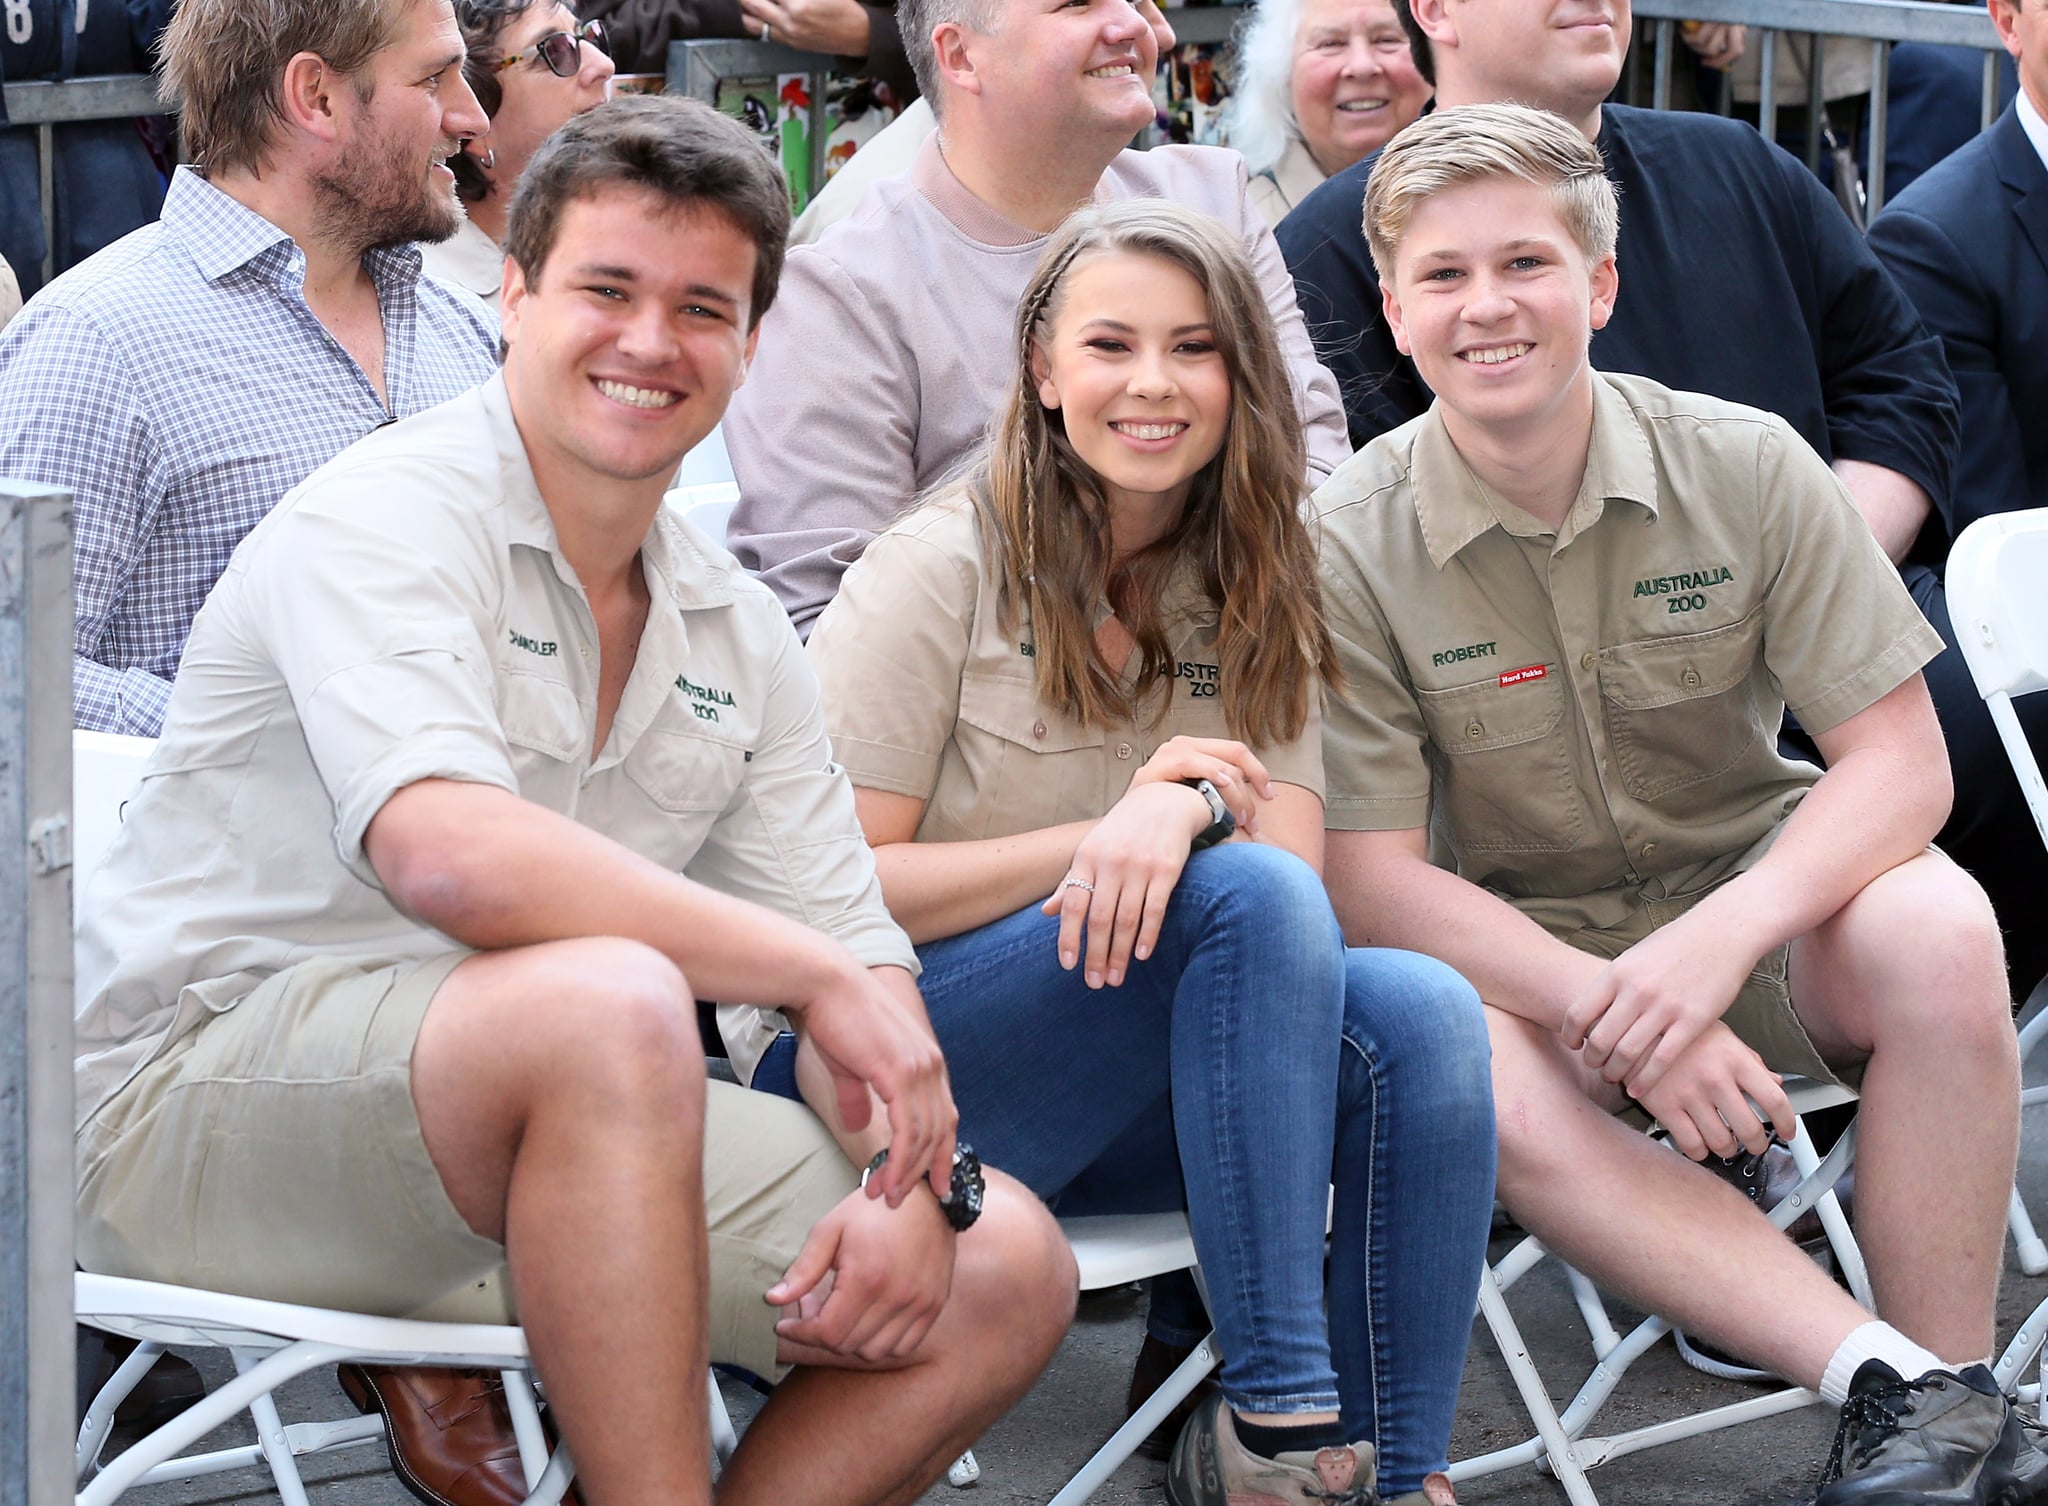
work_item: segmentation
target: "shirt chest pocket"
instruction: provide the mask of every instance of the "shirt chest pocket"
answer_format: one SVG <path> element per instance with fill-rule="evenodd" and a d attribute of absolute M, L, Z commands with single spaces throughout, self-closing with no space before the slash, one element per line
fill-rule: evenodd
<path fill-rule="evenodd" d="M 747 750 L 720 738 L 653 727 L 641 735 L 621 765 L 639 810 L 623 813 L 621 827 L 614 832 L 634 850 L 678 872 L 691 860 L 746 778 Z"/>
<path fill-rule="evenodd" d="M 563 682 L 532 673 L 499 670 L 497 689 L 500 720 L 522 796 L 559 811 L 572 812 L 581 768 L 589 758 L 591 733 L 572 689 Z"/>
<path fill-rule="evenodd" d="M 1566 705 L 1564 677 L 1554 671 L 1540 678 L 1502 687 L 1496 679 L 1443 690 L 1416 690 L 1418 704 L 1438 757 L 1437 813 L 1448 822 L 1454 847 L 1466 852 L 1559 852 L 1574 849 L 1585 835 L 1588 806 L 1573 774 L 1572 742 L 1562 728 Z"/>
<path fill-rule="evenodd" d="M 959 715 L 948 756 L 943 762 L 928 814 L 960 837 L 997 837 L 1100 816 L 1105 808 L 1105 732 L 1048 712 L 1037 702 L 1030 680 L 968 675 L 962 679 Z"/>
<path fill-rule="evenodd" d="M 1727 772 L 1765 735 L 1754 694 L 1753 674 L 1760 649 L 1761 610 L 1760 606 L 1739 621 L 1702 633 L 1642 641 L 1609 648 L 1598 673 L 1609 739 L 1622 785 L 1629 795 L 1644 801 L 1661 800 Z"/>

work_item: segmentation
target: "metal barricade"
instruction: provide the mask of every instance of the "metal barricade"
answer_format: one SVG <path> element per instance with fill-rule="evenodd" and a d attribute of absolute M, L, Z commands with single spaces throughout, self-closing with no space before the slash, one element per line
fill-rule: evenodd
<path fill-rule="evenodd" d="M 32 126 L 37 130 L 39 199 L 45 242 L 42 281 L 47 282 L 55 275 L 57 248 L 54 183 L 55 142 L 54 127 L 60 124 L 162 114 L 154 79 L 144 74 L 78 78 L 59 82 L 10 82 L 2 85 L 9 125 Z"/>
<path fill-rule="evenodd" d="M 72 567 L 70 495 L 51 487 L 0 481 L 0 1506 L 59 1506 L 73 1497 L 73 1339 L 72 973 L 70 844 Z"/>
<path fill-rule="evenodd" d="M 1925 0 L 1634 0 L 1637 56 L 1647 51 L 1650 72 L 1649 105 L 1662 109 L 1670 106 L 1672 69 L 1682 43 L 1677 33 L 1681 21 L 1737 23 L 1751 28 L 1760 63 L 1759 130 L 1776 140 L 1778 79 L 1786 36 L 1803 35 L 1809 39 L 1806 161 L 1818 170 L 1822 151 L 1823 63 L 1828 45 L 1868 45 L 1871 54 L 1870 135 L 1864 205 L 1865 222 L 1883 207 L 1887 105 L 1892 44 L 1906 41 L 1984 50 L 1980 123 L 1988 127 L 1997 114 L 1999 60 L 2005 55 L 1988 14 L 1982 4 L 1958 5 Z M 1627 77 L 1636 82 L 1641 70 L 1632 67 Z"/>

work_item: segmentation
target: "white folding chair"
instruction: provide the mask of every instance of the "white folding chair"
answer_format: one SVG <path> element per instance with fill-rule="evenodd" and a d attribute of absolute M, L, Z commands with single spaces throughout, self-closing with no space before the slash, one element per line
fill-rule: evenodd
<path fill-rule="evenodd" d="M 500 1371 L 530 1493 L 525 1506 L 557 1506 L 574 1472 L 567 1448 L 557 1448 L 551 1461 L 534 1398 L 523 1331 L 516 1326 L 403 1320 L 278 1303 L 182 1287 L 80 1272 L 74 1277 L 77 1321 L 141 1341 L 91 1404 L 77 1443 L 78 1506 L 108 1506 L 135 1485 L 157 1484 L 266 1464 L 284 1506 L 307 1506 L 296 1459 L 303 1454 L 368 1445 L 383 1436 L 383 1420 L 375 1414 L 329 1422 L 282 1424 L 272 1394 L 279 1386 L 311 1370 L 343 1361 L 488 1368 Z M 238 1375 L 129 1447 L 84 1483 L 105 1444 L 114 1408 L 168 1345 L 225 1348 Z M 245 1411 L 255 1424 L 257 1443 L 195 1454 L 183 1452 L 214 1429 Z"/>
<path fill-rule="evenodd" d="M 244 1298 L 193 1288 L 80 1272 L 74 1277 L 77 1322 L 140 1341 L 92 1401 L 77 1436 L 78 1506 L 107 1506 L 132 1487 L 267 1464 L 284 1506 L 307 1506 L 295 1459 L 302 1454 L 369 1444 L 383 1436 L 383 1420 L 375 1415 L 285 1426 L 271 1396 L 278 1386 L 312 1369 L 341 1361 L 492 1368 L 501 1371 L 530 1492 L 528 1506 L 555 1506 L 568 1486 L 573 1466 L 564 1448 L 550 1462 L 529 1376 L 524 1332 L 514 1325 L 400 1320 Z M 73 868 L 75 889 L 82 889 L 114 840 L 125 804 L 143 778 L 153 740 L 80 731 L 74 733 Z M 85 1484 L 106 1445 L 114 1412 L 168 1344 L 226 1349 L 238 1370 L 236 1378 L 122 1451 Z M 243 1411 L 253 1419 L 258 1443 L 188 1455 L 183 1451 Z"/>
<path fill-rule="evenodd" d="M 1177 1213 L 1067 1218 L 1060 1223 L 1078 1262 L 1080 1291 L 1096 1291 L 1182 1270 L 1199 1271 L 1185 1214 Z M 1212 1333 L 1100 1447 L 1050 1501 L 1049 1506 L 1079 1506 L 1093 1495 L 1139 1446 L 1221 1361 Z"/>
<path fill-rule="evenodd" d="M 1794 1387 L 1614 1435 L 1593 1436 L 1589 1430 L 1635 1360 L 1671 1330 L 1671 1324 L 1652 1315 L 1624 1336 L 1615 1329 L 1592 1282 L 1567 1266 L 1566 1273 L 1592 1343 L 1594 1366 L 1562 1413 L 1555 1406 L 1507 1300 L 1507 1292 L 1547 1256 L 1541 1243 L 1530 1236 L 1483 1273 L 1477 1308 L 1507 1366 L 1536 1435 L 1518 1444 L 1452 1463 L 1449 1473 L 1453 1483 L 1540 1461 L 1556 1476 L 1573 1506 L 1599 1506 L 1587 1470 L 1640 1450 L 1803 1407 L 1819 1400 L 1814 1392 Z M 1790 1149 L 1803 1180 L 1769 1212 L 1780 1229 L 1813 1207 L 1859 1301 L 1871 1305 L 1863 1261 L 1832 1189 L 1853 1160 L 1853 1123 L 1823 1159 L 1817 1154 L 1802 1118 Z M 1796 1080 L 1786 1086 L 1799 1115 L 1854 1100 L 1849 1091 Z"/>
<path fill-rule="evenodd" d="M 1959 649 L 1996 728 L 2042 839 L 2048 843 L 2048 786 L 2012 706 L 2013 698 L 2048 689 L 2048 509 L 2032 509 L 1980 518 L 1966 527 L 1952 545 L 1945 574 L 1947 601 Z M 2015 1190 L 2008 1218 L 2022 1268 L 2031 1276 L 2048 1271 L 2048 1247 L 2038 1235 L 2027 1210 Z M 2021 1032 L 2019 1044 L 2023 1063 L 2048 1032 L 2048 1011 L 2041 1012 Z M 2022 1093 L 2022 1105 L 2048 1100 L 2048 1088 L 2032 1088 Z"/>

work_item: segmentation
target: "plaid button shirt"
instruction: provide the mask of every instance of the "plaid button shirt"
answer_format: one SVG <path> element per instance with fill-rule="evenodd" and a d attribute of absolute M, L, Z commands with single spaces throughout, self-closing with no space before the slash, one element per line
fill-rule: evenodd
<path fill-rule="evenodd" d="M 355 361 L 315 317 L 302 295 L 307 260 L 290 236 L 185 168 L 177 170 L 158 223 L 141 228 L 54 281 L 0 337 L 0 476 L 63 486 L 75 494 L 74 717 L 79 728 L 155 736 L 190 625 L 239 541 L 291 487 L 369 430 L 457 395 L 494 374 L 497 331 L 474 298 L 421 276 L 420 254 L 410 246 L 371 252 L 363 259 L 381 304 L 388 409 Z"/>

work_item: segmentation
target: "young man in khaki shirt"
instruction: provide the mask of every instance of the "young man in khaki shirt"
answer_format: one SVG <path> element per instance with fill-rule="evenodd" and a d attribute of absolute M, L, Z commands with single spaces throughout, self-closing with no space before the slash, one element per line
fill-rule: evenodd
<path fill-rule="evenodd" d="M 249 535 L 198 618 L 159 745 L 120 837 L 84 898 L 79 950 L 79 1251 L 86 1268 L 396 1315 L 433 1307 L 503 1263 L 587 1506 L 711 1499 L 705 1368 L 713 1356 L 785 1379 L 720 1477 L 721 1502 L 908 1500 L 1023 1392 L 1058 1342 L 1072 1308 L 1073 1262 L 1043 1206 L 994 1172 L 976 1222 L 973 1167 L 956 1160 L 952 1094 L 916 988 L 911 946 L 888 916 L 800 647 L 774 599 L 705 538 L 663 513 L 663 489 L 739 383 L 779 267 L 788 214 L 779 175 L 738 125 L 689 101 L 642 97 L 605 104 L 558 132 L 531 165 L 512 217 L 500 378 L 362 441 L 316 472 Z M 722 996 L 782 1008 L 809 1044 L 808 1109 L 705 1079 L 695 1000 Z"/>
<path fill-rule="evenodd" d="M 1587 346 L 1616 299 L 1615 196 L 1595 149 L 1558 116 L 1484 104 L 1428 116 L 1389 146 L 1371 180 L 1365 218 L 1391 329 L 1438 396 L 1430 412 L 1361 451 L 1318 493 L 1324 592 L 1352 694 L 1326 716 L 1328 881 L 1349 941 L 1428 950 L 1464 970 L 1490 1006 L 1503 1200 L 1522 1224 L 1602 1285 L 1842 1404 L 1845 1453 L 1832 1462 L 1819 1503 L 2048 1499 L 2048 1466 L 1984 1367 L 2017 1133 L 2017 1061 L 1992 913 L 1971 879 L 1928 846 L 1950 799 L 1946 757 L 1919 669 L 1939 648 L 1837 481 L 1786 424 L 1766 413 L 1592 371 Z M 1794 1127 L 1778 1072 L 1861 1080 L 1859 1227 L 1885 1322 L 1873 1320 L 1727 1185 L 1610 1116 L 1634 1100 L 1693 1158 L 1757 1150 Z M 1780 760 L 1772 744 L 1786 702 L 1820 741 L 1828 773 Z M 1432 815 L 1457 858 L 1455 875 L 1426 859 Z"/>

